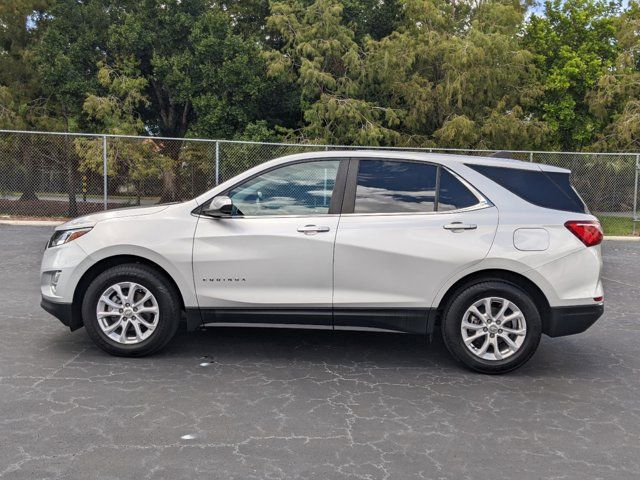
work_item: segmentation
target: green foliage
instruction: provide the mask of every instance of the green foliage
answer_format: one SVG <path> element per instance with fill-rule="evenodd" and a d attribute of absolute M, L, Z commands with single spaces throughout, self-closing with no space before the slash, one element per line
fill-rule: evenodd
<path fill-rule="evenodd" d="M 403 16 L 403 6 L 401 0 L 342 0 L 341 4 L 343 7 L 343 17 L 345 22 L 354 31 L 354 35 L 356 39 L 360 40 L 368 36 L 378 40 L 387 36 L 393 32 L 398 26 Z"/>
<path fill-rule="evenodd" d="M 42 11 L 46 9 L 51 2 L 47 0 L 4 0 L 0 5 L 0 126 L 4 128 L 25 129 L 36 127 L 47 128 L 46 112 L 43 106 L 41 80 L 35 67 L 32 48 L 39 40 L 43 32 L 39 29 L 27 29 L 26 25 L 29 18 L 35 21 L 42 16 Z"/>
<path fill-rule="evenodd" d="M 82 108 L 89 119 L 95 121 L 104 133 L 114 134 L 135 135 L 141 134 L 145 126 L 137 111 L 142 106 L 146 106 L 149 102 L 143 92 L 147 85 L 147 79 L 131 76 L 137 74 L 136 63 L 133 59 L 123 59 L 120 69 L 115 69 L 100 62 L 97 80 L 106 95 L 100 96 L 93 94 L 88 95 Z M 171 160 L 160 153 L 160 149 L 156 143 L 150 140 L 142 141 L 135 139 L 117 139 L 109 138 L 107 153 L 108 176 L 125 179 L 125 183 L 131 183 L 139 197 L 143 182 L 148 179 L 159 179 L 165 169 L 170 168 Z M 80 138 L 74 140 L 76 152 L 80 158 L 79 170 L 84 173 L 91 172 L 102 174 L 104 169 L 103 158 L 103 140 L 98 138 Z"/>
<path fill-rule="evenodd" d="M 199 69 L 197 75 L 191 79 L 199 84 L 197 93 L 193 97 L 196 119 L 191 134 L 221 138 L 231 138 L 241 133 L 248 124 L 263 119 L 269 108 L 274 114 L 279 108 L 273 100 L 279 96 L 286 97 L 285 91 L 279 92 L 277 83 L 266 78 L 266 66 L 260 55 L 259 47 L 233 32 L 231 19 L 225 12 L 212 10 L 203 15 L 196 23 L 191 34 L 190 40 L 194 46 L 194 60 Z"/>
<path fill-rule="evenodd" d="M 629 9 L 616 19 L 616 32 L 619 52 L 613 67 L 605 74 L 599 78 L 597 86 L 589 97 L 591 112 L 605 126 L 596 141 L 592 148 L 597 149 L 608 149 L 638 152 L 640 148 L 640 4 L 635 2 L 630 5 Z"/>
<path fill-rule="evenodd" d="M 67 131 L 74 130 L 84 127 L 82 116 L 83 103 L 87 94 L 96 90 L 98 86 L 97 74 L 99 70 L 99 63 L 103 58 L 103 51 L 106 40 L 106 32 L 110 23 L 110 13 L 105 7 L 104 2 L 97 0 L 90 0 L 80 3 L 74 0 L 58 0 L 52 4 L 45 15 L 38 19 L 37 28 L 42 30 L 42 39 L 33 48 L 35 65 L 43 95 L 46 100 L 49 115 L 58 121 L 60 129 Z"/>
<path fill-rule="evenodd" d="M 19 128 L 23 127 L 22 119 L 19 113 L 20 106 L 16 104 L 13 91 L 9 87 L 0 85 L 0 127 L 5 128 Z"/>
<path fill-rule="evenodd" d="M 268 52 L 269 72 L 297 83 L 301 87 L 302 105 L 306 122 L 302 132 L 305 137 L 335 143 L 378 145 L 443 145 L 459 147 L 487 146 L 488 141 L 496 148 L 515 148 L 542 143 L 546 129 L 544 124 L 528 115 L 523 108 L 531 106 L 540 91 L 536 84 L 536 71 L 531 54 L 522 47 L 519 32 L 525 11 L 518 5 L 489 2 L 456 11 L 450 3 L 436 1 L 406 0 L 403 5 L 406 12 L 393 33 L 379 40 L 367 36 L 360 45 L 350 28 L 343 22 L 343 6 L 335 0 L 318 0 L 306 7 L 298 0 L 274 2 L 268 24 L 286 41 L 280 50 Z"/>
<path fill-rule="evenodd" d="M 553 133 L 556 146 L 563 149 L 582 149 L 591 143 L 602 125 L 589 108 L 587 94 L 597 85 L 599 78 L 608 72 L 613 66 L 618 50 L 615 35 L 618 4 L 605 0 L 547 0 L 544 5 L 544 15 L 533 15 L 526 31 L 525 44 L 536 56 L 536 61 L 543 74 L 542 81 L 544 96 L 537 113 L 545 120 Z"/>
<path fill-rule="evenodd" d="M 640 8 L 635 1 L 625 8 L 606 0 L 546 0 L 542 13 L 526 14 L 530 2 L 523 0 L 484 0 L 480 2 L 454 2 L 443 0 L 101 0 L 4 0 L 0 6 L 0 127 L 160 135 L 181 138 L 193 136 L 274 141 L 287 140 L 349 144 L 506 149 L 637 150 L 640 143 L 640 73 L 639 46 Z M 141 145 L 113 145 L 109 168 L 131 180 L 163 174 L 166 200 L 180 197 L 175 187 L 186 163 L 200 175 L 209 177 L 206 153 L 188 150 L 180 140 Z M 77 163 L 93 173 L 102 168 L 89 141 L 72 144 L 64 157 L 71 167 Z M 162 158 L 161 167 L 144 163 L 153 151 Z"/>
<path fill-rule="evenodd" d="M 281 102 L 291 94 L 289 87 L 266 77 L 266 65 L 260 55 L 261 46 L 265 39 L 254 33 L 250 27 L 264 21 L 264 16 L 258 17 L 242 2 L 229 2 L 222 4 L 209 0 L 178 1 L 148 0 L 137 1 L 113 0 L 119 8 L 112 10 L 114 18 L 109 27 L 105 48 L 105 65 L 117 68 L 124 58 L 135 59 L 126 77 L 145 80 L 145 88 L 139 92 L 145 96 L 146 101 L 137 103 L 136 110 L 146 131 L 169 137 L 197 136 L 227 138 L 241 135 L 249 124 L 263 120 L 273 129 L 277 125 L 286 126 L 296 115 L 295 102 Z M 181 164 L 192 159 L 181 158 L 185 155 L 184 145 L 178 141 L 166 141 L 159 144 L 161 155 L 173 159 L 173 164 L 165 170 L 163 200 L 177 200 L 181 195 L 177 186 L 183 171 Z M 112 110 L 112 125 L 121 121 L 116 110 Z M 267 7 L 260 2 L 251 2 L 259 8 Z M 126 97 L 123 93 L 113 95 L 122 99 Z M 107 108 L 116 105 L 109 101 Z M 120 108 L 127 108 L 123 102 Z"/>
<path fill-rule="evenodd" d="M 89 118 L 99 122 L 102 132 L 112 134 L 136 135 L 143 133 L 144 123 L 138 113 L 139 109 L 148 105 L 149 101 L 144 92 L 148 82 L 145 78 L 134 76 L 138 73 L 134 60 L 130 58 L 124 60 L 121 68 L 117 69 L 100 62 L 97 77 L 98 84 L 107 92 L 103 97 L 92 93 L 87 95 L 82 108 Z"/>

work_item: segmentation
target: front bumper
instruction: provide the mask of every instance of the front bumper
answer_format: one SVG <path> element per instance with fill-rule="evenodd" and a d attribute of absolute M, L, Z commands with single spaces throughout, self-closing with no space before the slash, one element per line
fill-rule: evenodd
<path fill-rule="evenodd" d="M 72 331 L 76 330 L 82 327 L 83 325 L 79 312 L 75 312 L 72 304 L 68 303 L 57 303 L 44 298 L 41 299 L 41 307 L 46 311 L 57 318 Z"/>
<path fill-rule="evenodd" d="M 82 240 L 81 238 L 67 244 L 56 247 L 48 248 L 44 251 L 41 266 L 41 293 L 44 298 L 54 303 L 69 304 L 73 303 L 74 292 L 79 280 L 86 269 L 82 267 L 84 261 L 88 264 L 88 256 L 79 244 Z M 55 289 L 52 288 L 52 276 L 54 272 L 59 272 L 58 280 Z"/>
<path fill-rule="evenodd" d="M 581 333 L 588 329 L 604 313 L 604 306 L 601 302 L 600 304 L 563 307 L 551 307 L 549 317 L 543 320 L 543 333 L 551 337 L 556 337 L 576 334 Z"/>

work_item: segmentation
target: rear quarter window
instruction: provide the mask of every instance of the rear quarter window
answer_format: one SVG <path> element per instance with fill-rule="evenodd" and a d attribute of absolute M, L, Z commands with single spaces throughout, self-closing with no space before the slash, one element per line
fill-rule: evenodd
<path fill-rule="evenodd" d="M 467 164 L 467 166 L 487 177 L 526 201 L 541 207 L 578 213 L 588 213 L 585 204 L 573 188 L 570 182 L 569 174 L 560 172 L 547 172 L 539 170 L 529 170 L 481 165 Z"/>
<path fill-rule="evenodd" d="M 438 202 L 438 211 L 448 211 L 466 208 L 473 206 L 479 203 L 478 198 L 459 180 L 445 168 L 440 168 L 440 176 Z"/>

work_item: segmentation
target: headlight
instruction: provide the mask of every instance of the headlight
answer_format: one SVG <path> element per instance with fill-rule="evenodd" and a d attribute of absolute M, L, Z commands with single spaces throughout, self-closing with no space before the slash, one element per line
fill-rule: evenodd
<path fill-rule="evenodd" d="M 49 247 L 54 247 L 62 245 L 72 241 L 84 235 L 89 232 L 93 228 L 85 228 L 65 230 L 56 231 L 51 238 L 49 242 Z"/>

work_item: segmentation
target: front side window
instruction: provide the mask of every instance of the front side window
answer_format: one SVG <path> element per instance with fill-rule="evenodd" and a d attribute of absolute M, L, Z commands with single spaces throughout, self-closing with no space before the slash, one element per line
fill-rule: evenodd
<path fill-rule="evenodd" d="M 292 164 L 272 170 L 253 178 L 229 191 L 228 195 L 234 203 L 234 215 L 256 216 L 275 215 L 314 215 L 328 214 L 339 165 L 341 160 L 337 159 Z"/>
<path fill-rule="evenodd" d="M 358 170 L 354 213 L 394 213 L 431 212 L 435 211 L 437 172 L 437 166 L 425 163 L 382 160 L 360 160 Z"/>

